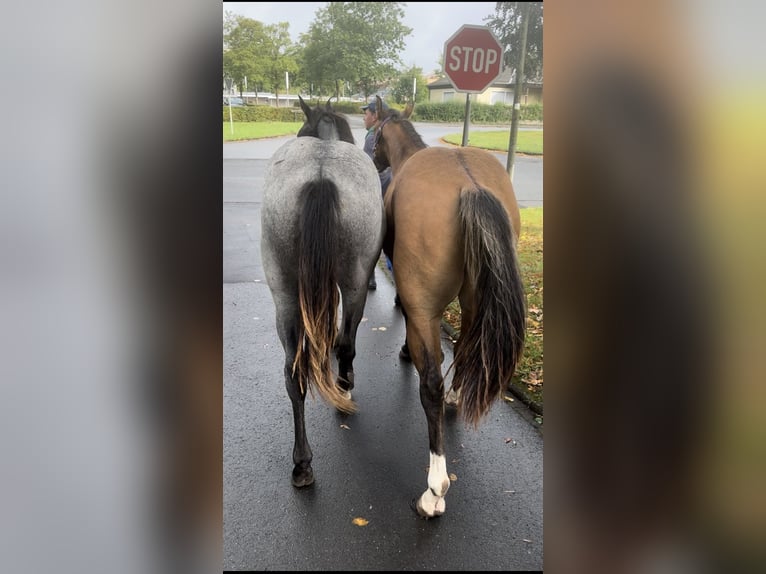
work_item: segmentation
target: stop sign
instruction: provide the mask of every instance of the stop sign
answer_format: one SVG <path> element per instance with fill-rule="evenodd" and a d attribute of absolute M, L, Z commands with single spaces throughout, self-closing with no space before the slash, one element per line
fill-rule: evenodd
<path fill-rule="evenodd" d="M 464 25 L 445 42 L 444 49 L 444 71 L 456 90 L 464 92 L 481 93 L 497 78 L 501 71 L 503 48 L 490 29 L 484 26 Z"/>

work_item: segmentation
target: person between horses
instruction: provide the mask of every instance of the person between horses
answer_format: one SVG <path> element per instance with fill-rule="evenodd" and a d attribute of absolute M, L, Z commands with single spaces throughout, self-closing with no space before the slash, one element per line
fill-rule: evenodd
<path fill-rule="evenodd" d="M 372 160 L 375 141 L 375 134 L 378 126 L 376 110 L 376 102 L 372 101 L 361 108 L 365 112 L 363 117 L 364 125 L 367 130 L 363 149 Z M 382 193 L 384 197 L 392 178 L 391 172 L 391 168 L 388 167 L 379 173 Z M 374 271 L 369 280 L 368 288 L 372 290 L 377 288 Z M 389 271 L 392 271 L 392 266 L 390 261 L 386 256 L 386 261 Z M 385 112 L 388 108 L 386 103 L 382 101 L 382 108 Z"/>

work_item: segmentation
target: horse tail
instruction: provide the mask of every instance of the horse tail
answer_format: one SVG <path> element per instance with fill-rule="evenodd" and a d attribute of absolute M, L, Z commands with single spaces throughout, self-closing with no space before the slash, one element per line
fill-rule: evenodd
<path fill-rule="evenodd" d="M 465 421 L 476 426 L 511 380 L 523 350 L 526 324 L 526 299 L 516 254 L 515 242 L 508 213 L 504 207 L 491 193 L 483 189 L 463 189 L 459 201 L 459 212 L 464 242 L 466 280 L 473 283 L 476 298 L 474 302 L 475 318 L 460 335 L 455 347 L 453 389 L 460 392 L 460 410 Z"/>
<path fill-rule="evenodd" d="M 331 356 L 337 336 L 337 318 L 339 302 L 336 259 L 338 254 L 339 202 L 338 187 L 330 180 L 321 177 L 304 185 L 301 194 L 302 210 L 300 216 L 300 229 L 298 241 L 298 284 L 301 319 L 299 326 L 297 351 L 293 365 L 293 374 L 297 373 L 301 391 L 317 389 L 322 397 L 337 409 L 346 412 L 353 412 L 356 408 L 352 400 L 343 394 L 335 382 L 331 364 Z"/>

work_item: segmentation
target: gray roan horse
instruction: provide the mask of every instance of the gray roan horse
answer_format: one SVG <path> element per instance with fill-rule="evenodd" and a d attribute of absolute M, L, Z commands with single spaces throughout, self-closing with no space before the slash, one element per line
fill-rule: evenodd
<path fill-rule="evenodd" d="M 313 484 L 312 453 L 305 431 L 304 405 L 307 392 L 316 390 L 331 405 L 345 413 L 356 410 L 350 392 L 354 385 L 353 362 L 356 352 L 356 335 L 366 302 L 368 279 L 380 254 L 385 227 L 380 182 L 372 161 L 355 143 L 346 118 L 333 112 L 329 104 L 312 109 L 301 99 L 306 122 L 295 139 L 291 139 L 274 153 L 266 172 L 261 216 L 262 236 L 261 246 L 263 267 L 275 305 L 277 329 L 285 354 L 284 372 L 286 389 L 292 404 L 295 434 L 293 456 L 292 485 L 301 487 Z M 342 298 L 342 319 L 339 333 L 338 324 L 339 291 Z M 333 372 L 332 354 L 334 350 L 338 364 L 337 381 Z"/>

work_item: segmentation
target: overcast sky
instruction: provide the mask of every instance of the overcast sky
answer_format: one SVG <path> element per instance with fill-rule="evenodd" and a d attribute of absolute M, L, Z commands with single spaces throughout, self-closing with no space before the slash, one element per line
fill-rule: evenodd
<path fill-rule="evenodd" d="M 414 31 L 405 38 L 406 48 L 400 55 L 405 69 L 414 65 L 422 68 L 425 75 L 439 67 L 439 59 L 443 53 L 445 41 L 464 24 L 479 25 L 486 25 L 485 17 L 494 15 L 496 2 L 408 2 L 404 8 L 403 24 Z M 307 32 L 310 24 L 314 19 L 316 11 L 328 3 L 324 2 L 223 2 L 223 12 L 229 11 L 268 24 L 288 22 L 292 41 L 296 42 L 300 34 Z"/>

